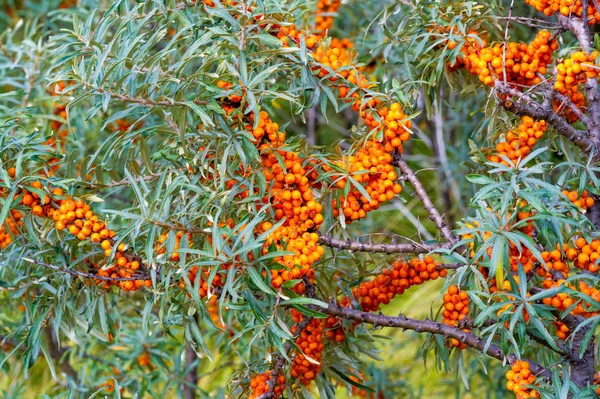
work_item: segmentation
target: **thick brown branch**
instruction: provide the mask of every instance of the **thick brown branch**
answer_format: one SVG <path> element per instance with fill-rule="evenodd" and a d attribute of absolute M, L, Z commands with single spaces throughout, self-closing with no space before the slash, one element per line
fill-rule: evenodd
<path fill-rule="evenodd" d="M 516 100 L 510 99 L 503 100 L 501 104 L 505 109 L 518 115 L 524 115 L 529 116 L 537 120 L 545 120 L 560 134 L 564 136 L 586 152 L 590 152 L 593 148 L 597 149 L 599 146 L 595 143 L 587 136 L 585 131 L 577 130 L 556 113 L 551 110 L 546 109 L 527 95 L 498 81 L 496 81 L 495 88 L 498 93 L 516 97 Z"/>
<path fill-rule="evenodd" d="M 343 250 L 348 250 L 358 252 L 387 253 L 385 254 L 412 253 L 429 253 L 441 248 L 449 248 L 451 244 L 438 244 L 412 243 L 393 243 L 387 244 L 383 243 L 379 244 L 368 243 L 364 243 L 357 241 L 343 240 L 321 234 L 319 238 L 319 243 L 326 246 Z"/>
<path fill-rule="evenodd" d="M 493 344 L 486 347 L 486 341 L 475 335 L 447 325 L 436 322 L 425 320 L 420 320 L 409 318 L 402 316 L 388 316 L 351 309 L 340 306 L 334 303 L 330 303 L 327 308 L 317 308 L 324 313 L 340 317 L 347 319 L 382 327 L 395 327 L 415 331 L 419 333 L 428 333 L 442 335 L 449 338 L 453 338 L 466 345 L 499 360 L 503 362 L 507 362 L 511 364 L 517 360 L 516 355 L 512 354 L 506 355 L 501 348 Z M 549 380 L 553 376 L 551 372 L 542 366 L 528 360 L 531 366 L 531 370 L 535 375 Z"/>

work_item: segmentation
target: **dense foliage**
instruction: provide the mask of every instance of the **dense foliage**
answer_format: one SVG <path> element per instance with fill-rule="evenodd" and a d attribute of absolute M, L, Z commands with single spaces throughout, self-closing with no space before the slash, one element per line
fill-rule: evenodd
<path fill-rule="evenodd" d="M 258 1 L 31 1 L 3 3 L 0 13 L 0 202 L 0 385 L 5 397 L 136 397 L 229 398 L 392 397 L 595 398 L 599 391 L 597 332 L 600 321 L 600 211 L 599 207 L 600 101 L 598 86 L 600 36 L 594 34 L 600 13 L 596 0 L 533 0 L 506 2 L 397 1 L 365 3 L 319 0 L 315 3 Z M 436 371 L 437 386 L 426 386 L 411 373 L 415 356 Z"/>

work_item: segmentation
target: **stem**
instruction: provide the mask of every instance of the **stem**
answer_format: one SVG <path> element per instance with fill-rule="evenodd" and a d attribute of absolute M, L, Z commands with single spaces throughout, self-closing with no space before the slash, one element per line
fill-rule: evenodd
<path fill-rule="evenodd" d="M 395 152 L 394 155 L 394 164 L 399 167 L 401 171 L 407 178 L 415 190 L 416 194 L 421 200 L 425 208 L 429 214 L 429 218 L 433 221 L 436 227 L 441 233 L 444 238 L 452 245 L 456 243 L 458 240 L 451 231 L 435 206 L 431 200 L 422 184 L 418 179 L 415 173 L 409 167 L 406 162 L 399 153 Z"/>
<path fill-rule="evenodd" d="M 327 308 L 318 307 L 318 310 L 328 314 L 376 326 L 401 328 L 407 330 L 411 330 L 421 333 L 426 332 L 436 334 L 455 339 L 468 346 L 503 362 L 514 363 L 517 359 L 516 355 L 512 354 L 506 355 L 501 348 L 493 344 L 487 345 L 487 342 L 478 336 L 444 324 L 427 320 L 419 320 L 406 317 L 402 315 L 398 316 L 388 316 L 381 314 L 375 314 L 347 308 L 338 305 L 334 303 L 329 303 Z M 538 364 L 526 359 L 530 363 L 532 373 L 545 379 L 550 380 L 552 375 L 550 371 Z"/>
<path fill-rule="evenodd" d="M 364 243 L 357 241 L 343 240 L 320 234 L 319 243 L 329 247 L 335 248 L 343 250 L 348 250 L 358 252 L 387 253 L 385 254 L 408 253 L 429 253 L 441 248 L 449 248 L 450 244 L 438 244 L 412 243 L 386 244 L 384 243 L 380 244 Z"/>
<path fill-rule="evenodd" d="M 495 88 L 498 93 L 516 97 L 516 101 L 509 99 L 504 100 L 501 104 L 505 109 L 518 115 L 526 115 L 538 120 L 545 120 L 560 134 L 564 136 L 578 146 L 585 152 L 588 153 L 593 149 L 597 149 L 600 143 L 592 140 L 587 136 L 585 131 L 577 130 L 552 110 L 546 109 L 527 95 L 496 80 Z M 596 155 L 598 150 L 595 150 Z"/>

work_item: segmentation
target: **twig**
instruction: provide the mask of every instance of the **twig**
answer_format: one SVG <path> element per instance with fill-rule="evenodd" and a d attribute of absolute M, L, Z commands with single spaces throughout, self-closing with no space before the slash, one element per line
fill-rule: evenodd
<path fill-rule="evenodd" d="M 436 227 L 441 233 L 444 238 L 452 245 L 458 241 L 447 225 L 437 209 L 429 197 L 425 189 L 413 171 L 409 167 L 406 162 L 399 153 L 395 152 L 394 155 L 394 164 L 399 167 L 401 171 L 408 179 L 415 190 L 416 194 L 421 200 L 425 208 L 429 214 L 429 218 L 433 221 Z"/>
<path fill-rule="evenodd" d="M 327 308 L 319 307 L 317 308 L 324 313 L 363 323 L 367 323 L 375 326 L 403 328 L 401 329 L 415 331 L 419 333 L 429 333 L 436 334 L 455 339 L 464 344 L 503 362 L 514 363 L 517 359 L 516 355 L 512 354 L 506 355 L 501 348 L 494 344 L 487 345 L 487 342 L 481 338 L 471 333 L 466 332 L 454 327 L 440 323 L 427 320 L 419 320 L 410 318 L 403 316 L 388 316 L 381 314 L 376 314 L 343 307 L 334 303 L 329 303 Z M 548 380 L 551 379 L 552 373 L 542 366 L 527 359 L 531 366 L 531 370 L 536 376 L 540 376 Z"/>
<path fill-rule="evenodd" d="M 62 268 L 58 266 L 28 258 L 24 257 L 22 259 L 30 263 L 41 266 L 60 272 L 65 273 L 84 278 L 106 281 L 128 281 L 145 280 L 150 279 L 150 276 L 142 275 L 137 276 L 133 277 L 119 277 L 99 276 L 95 274 L 68 269 Z"/>
<path fill-rule="evenodd" d="M 410 253 L 429 253 L 441 248 L 449 248 L 451 245 L 447 243 L 443 244 L 408 243 L 390 244 L 381 243 L 383 244 L 362 243 L 364 242 L 337 239 L 326 235 L 320 235 L 319 239 L 319 243 L 333 248 L 358 252 L 387 253 L 385 254 Z"/>

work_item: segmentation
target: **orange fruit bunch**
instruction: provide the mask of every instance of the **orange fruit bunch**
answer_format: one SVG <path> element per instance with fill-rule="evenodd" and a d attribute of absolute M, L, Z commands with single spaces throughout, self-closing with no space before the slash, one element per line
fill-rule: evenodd
<path fill-rule="evenodd" d="M 504 44 L 497 43 L 491 47 L 485 47 L 478 51 L 471 52 L 464 60 L 465 68 L 473 75 L 477 75 L 480 81 L 489 86 L 493 86 L 495 80 L 503 80 L 505 72 L 507 82 L 525 86 L 540 84 L 541 80 L 537 73 L 545 75 L 547 71 L 547 67 L 552 61 L 552 52 L 558 48 L 558 44 L 555 39 L 550 43 L 551 33 L 545 30 L 540 30 L 530 44 L 511 42 Z"/>
<path fill-rule="evenodd" d="M 550 16 L 556 13 L 559 13 L 565 16 L 575 15 L 579 17 L 583 16 L 583 2 L 580 0 L 525 0 L 527 4 L 533 7 L 538 11 L 543 13 L 547 16 Z M 600 14 L 594 6 L 594 2 L 588 2 L 588 24 L 596 24 L 600 19 Z"/>
<path fill-rule="evenodd" d="M 60 231 L 67 231 L 82 241 L 89 239 L 93 244 L 100 244 L 106 257 L 110 257 L 113 252 L 116 232 L 108 228 L 82 199 L 76 199 L 65 196 L 62 188 L 56 188 L 51 191 L 52 195 L 44 194 L 40 196 L 40 190 L 43 194 L 43 184 L 39 181 L 35 181 L 29 186 L 39 191 L 22 190 L 21 204 L 31 208 L 33 215 L 40 217 L 48 217 L 54 220 L 56 229 Z M 95 266 L 97 276 L 115 278 L 129 278 L 133 280 L 121 280 L 117 281 L 97 280 L 98 285 L 108 288 L 115 284 L 124 291 L 130 291 L 135 290 L 143 286 L 151 286 L 151 280 L 134 279 L 136 272 L 142 265 L 139 258 L 125 254 L 126 246 L 123 242 L 116 247 L 115 263 L 101 267 Z"/>
<path fill-rule="evenodd" d="M 459 290 L 457 286 L 450 286 L 443 297 L 443 324 L 449 325 L 455 327 L 459 325 L 460 321 L 465 320 L 469 318 L 469 305 L 470 301 L 467 292 Z M 460 342 L 454 338 L 450 338 L 447 343 L 449 347 L 457 347 L 460 349 L 466 349 L 466 344 Z M 471 330 L 464 329 L 465 333 Z"/>
<path fill-rule="evenodd" d="M 324 37 L 329 29 L 333 26 L 334 20 L 334 15 L 339 9 L 341 5 L 341 0 L 318 0 L 316 7 L 315 30 L 316 34 L 321 37 Z"/>
<path fill-rule="evenodd" d="M 135 277 L 136 271 L 141 268 L 141 263 L 138 259 L 131 258 L 121 252 L 117 252 L 115 255 L 115 263 L 101 268 L 97 268 L 96 274 L 99 276 L 115 278 L 131 278 Z M 130 291 L 134 291 L 142 287 L 151 287 L 152 283 L 149 279 L 133 279 L 131 280 L 108 281 L 106 280 L 97 280 L 97 284 L 107 289 L 113 285 L 117 286 L 122 290 L 126 292 Z"/>
<path fill-rule="evenodd" d="M 570 270 L 569 266 L 567 262 L 564 258 L 560 250 L 560 244 L 557 244 L 557 249 L 550 252 L 546 251 L 541 253 L 543 259 L 547 266 L 547 270 L 543 267 L 538 267 L 536 271 L 539 276 L 543 277 L 547 277 L 552 278 L 552 272 L 560 272 L 565 279 Z"/>
<path fill-rule="evenodd" d="M 344 331 L 342 325 L 342 319 L 334 316 L 329 316 L 324 322 L 324 337 L 333 341 L 337 343 L 341 343 L 345 340 L 345 336 Z"/>
<path fill-rule="evenodd" d="M 258 375 L 251 379 L 249 386 L 250 385 L 252 392 L 249 398 L 254 399 L 259 397 L 263 395 L 269 391 L 268 383 L 271 379 L 271 375 L 272 371 L 270 370 L 266 372 Z M 275 398 L 280 397 L 283 392 L 285 388 L 285 378 L 283 375 L 279 374 L 276 381 L 276 385 L 274 388 L 273 393 Z"/>
<path fill-rule="evenodd" d="M 296 354 L 293 360 L 292 368 L 290 374 L 295 379 L 299 378 L 301 383 L 306 386 L 310 384 L 317 376 L 321 369 L 322 363 L 322 354 L 324 347 L 322 342 L 323 334 L 323 323 L 321 319 L 314 318 L 310 322 L 301 332 L 296 340 L 296 344 L 302 352 Z M 292 317 L 295 322 L 300 323 L 303 318 L 302 314 L 292 308 Z M 298 326 L 293 326 L 290 331 L 295 334 Z M 307 357 L 310 357 L 312 361 L 308 361 Z"/>
<path fill-rule="evenodd" d="M 598 52 L 595 51 L 590 54 L 580 51 L 572 53 L 570 57 L 564 60 L 556 66 L 556 79 L 553 87 L 559 92 L 569 98 L 579 109 L 584 109 L 586 105 L 586 101 L 584 96 L 580 90 L 579 85 L 585 83 L 589 77 L 591 79 L 597 78 L 598 74 L 595 68 Z M 567 108 L 566 113 L 570 121 L 573 122 L 578 118 Z M 559 109 L 561 103 L 557 100 L 555 103 L 555 109 Z"/>
<path fill-rule="evenodd" d="M 560 293 L 553 297 L 548 297 L 543 299 L 543 304 L 551 306 L 558 310 L 563 311 L 571 307 L 576 302 L 576 306 L 572 309 L 571 313 L 575 315 L 580 315 L 586 318 L 592 317 L 600 314 L 600 311 L 589 311 L 591 304 L 582 300 L 577 300 L 577 302 L 565 293 Z M 600 301 L 600 291 L 584 282 L 580 282 L 578 291 L 589 296 L 596 301 Z M 543 282 L 543 287 L 547 289 L 565 284 L 565 280 L 559 279 L 553 282 L 546 278 Z"/>
<path fill-rule="evenodd" d="M 318 76 L 323 77 L 330 75 L 330 73 L 326 68 L 330 68 L 337 74 L 328 78 L 333 82 L 336 81 L 338 75 L 345 79 L 349 77 L 353 72 L 350 68 L 343 68 L 352 65 L 351 61 L 353 57 L 350 50 L 352 49 L 353 45 L 347 39 L 341 40 L 333 38 L 328 47 L 320 46 L 316 49 L 312 55 L 315 60 L 323 65 L 322 67 L 314 66 L 313 70 L 318 71 Z M 345 97 L 346 96 L 340 93 L 340 97 Z M 337 71 L 342 68 L 345 69 Z"/>
<path fill-rule="evenodd" d="M 374 130 L 374 136 L 377 131 L 382 130 L 384 136 L 382 143 L 386 152 L 391 153 L 396 149 L 399 153 L 403 152 L 402 144 L 410 139 L 410 133 L 412 126 L 412 121 L 406 120 L 407 116 L 403 111 L 399 103 L 391 103 L 389 107 L 384 106 L 376 110 L 367 109 L 363 109 L 360 114 L 367 126 Z M 359 99 L 352 107 L 357 111 L 362 108 L 363 103 Z M 373 99 L 369 101 L 369 106 L 377 105 L 379 101 Z"/>
<path fill-rule="evenodd" d="M 0 249 L 4 249 L 13 242 L 13 236 L 19 235 L 19 229 L 22 224 L 22 219 L 24 215 L 19 211 L 11 208 L 9 215 L 6 219 L 4 224 L 0 226 Z"/>
<path fill-rule="evenodd" d="M 220 79 L 217 83 L 217 87 L 218 87 L 224 90 L 228 90 L 232 88 L 234 84 L 221 80 Z M 232 94 L 227 98 L 233 103 L 237 103 L 241 102 L 242 98 L 242 96 L 238 94 Z"/>
<path fill-rule="evenodd" d="M 436 262 L 431 256 L 426 256 L 423 260 L 416 258 L 412 259 L 408 262 L 402 261 L 397 261 L 393 263 L 391 268 L 383 271 L 372 280 L 363 282 L 351 292 L 363 311 L 377 311 L 381 304 L 387 304 L 397 295 L 403 294 L 405 290 L 415 285 L 419 285 L 429 280 L 433 280 L 447 275 L 447 269 L 440 269 L 441 265 L 439 261 Z M 341 302 L 341 306 L 350 307 L 352 303 L 351 299 L 347 298 L 343 298 Z"/>
<path fill-rule="evenodd" d="M 306 36 L 299 30 L 297 30 L 295 25 L 293 24 L 287 26 L 279 26 L 275 25 L 274 28 L 277 29 L 276 37 L 280 39 L 284 47 L 288 47 L 292 45 L 299 46 L 301 40 L 301 36 L 304 36 L 306 41 L 306 46 L 308 49 L 312 49 L 316 46 L 320 39 L 318 35 L 312 35 Z"/>
<path fill-rule="evenodd" d="M 563 190 L 562 193 L 564 195 L 575 205 L 585 211 L 586 210 L 594 205 L 595 201 L 589 194 L 588 190 L 583 190 L 580 196 L 577 191 L 573 191 Z"/>
<path fill-rule="evenodd" d="M 493 162 L 511 166 L 500 156 L 503 155 L 510 159 L 514 163 L 519 159 L 529 154 L 536 143 L 544 134 L 547 128 L 547 124 L 544 120 L 536 121 L 528 116 L 523 116 L 519 125 L 516 131 L 510 131 L 506 133 L 506 141 L 498 143 L 496 146 L 497 153 L 489 156 L 488 159 Z"/>
<path fill-rule="evenodd" d="M 600 240 L 594 239 L 588 243 L 586 239 L 582 237 L 578 237 L 575 242 L 575 248 L 569 248 L 566 253 L 568 259 L 574 262 L 574 266 L 580 269 L 589 271 L 592 273 L 598 273 L 600 268 L 598 260 L 600 259 Z"/>
<path fill-rule="evenodd" d="M 526 361 L 517 361 L 511 365 L 511 369 L 505 374 L 506 380 L 507 378 L 506 388 L 516 394 L 516 399 L 540 398 L 540 394 L 532 388 L 528 388 L 527 385 L 532 385 L 535 381 L 536 377 L 530 370 L 530 364 Z"/>
<path fill-rule="evenodd" d="M 152 368 L 152 365 L 151 360 L 148 353 L 146 352 L 143 353 L 136 358 L 137 362 L 140 367 L 147 367 Z"/>
<path fill-rule="evenodd" d="M 570 335 L 571 333 L 568 327 L 563 323 L 559 321 L 555 322 L 553 322 L 554 327 L 555 325 L 556 331 L 555 333 L 558 338 L 562 340 L 566 340 Z"/>
<path fill-rule="evenodd" d="M 355 181 L 363 185 L 370 198 L 365 197 L 357 188 L 353 187 L 346 198 L 341 195 L 340 202 L 347 224 L 365 217 L 368 212 L 378 209 L 381 204 L 392 199 L 403 190 L 401 185 L 396 182 L 397 176 L 392 164 L 392 156 L 386 152 L 382 144 L 378 142 L 369 140 L 355 154 L 337 162 L 337 166 L 345 169 Z M 343 178 L 336 181 L 337 188 L 344 189 L 347 183 L 347 178 Z M 333 201 L 334 216 L 339 216 L 339 211 L 337 204 L 337 199 Z M 325 171 L 330 171 L 330 167 L 324 166 Z"/>

